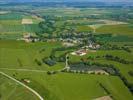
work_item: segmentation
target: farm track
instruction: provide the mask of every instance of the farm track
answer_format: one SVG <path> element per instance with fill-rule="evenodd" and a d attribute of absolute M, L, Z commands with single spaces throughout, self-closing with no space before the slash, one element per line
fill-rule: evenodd
<path fill-rule="evenodd" d="M 28 86 L 21 82 L 10 76 L 5 73 L 0 71 L 0 75 L 1 74 L 6 77 L 12 80 L 26 88 L 37 96 L 40 100 L 44 100 L 43 97 L 42 97 L 34 90 Z"/>
<path fill-rule="evenodd" d="M 21 71 L 34 72 L 38 72 L 41 73 L 39 72 L 43 73 L 48 71 L 38 70 L 26 69 L 17 69 L 5 68 L 0 68 L 0 69 L 4 70 L 15 71 Z"/>
<path fill-rule="evenodd" d="M 43 73 L 47 73 L 48 71 L 41 70 L 37 70 L 27 69 L 19 69 L 7 68 L 0 68 L 0 70 L 4 70 L 15 71 L 21 71 L 32 72 Z M 61 72 L 62 69 L 58 69 L 60 70 L 55 70 L 53 71 Z"/>

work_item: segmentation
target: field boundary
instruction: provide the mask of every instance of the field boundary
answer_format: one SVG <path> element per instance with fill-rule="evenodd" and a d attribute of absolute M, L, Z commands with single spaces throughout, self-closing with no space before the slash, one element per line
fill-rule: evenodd
<path fill-rule="evenodd" d="M 23 69 L 15 68 L 17 69 L 9 68 L 0 68 L 2 70 L 17 71 L 24 71 L 31 72 L 35 72 L 44 73 L 48 71 L 39 70 L 31 69 Z"/>
<path fill-rule="evenodd" d="M 5 73 L 0 71 L 0 75 L 1 74 L 6 77 L 12 80 L 26 88 L 37 96 L 40 100 L 44 100 L 43 97 L 40 96 L 39 93 L 38 93 L 34 90 L 28 86 L 21 82 L 10 76 Z"/>

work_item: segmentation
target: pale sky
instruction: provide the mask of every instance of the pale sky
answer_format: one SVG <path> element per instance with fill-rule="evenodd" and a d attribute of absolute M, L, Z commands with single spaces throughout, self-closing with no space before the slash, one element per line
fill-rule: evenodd
<path fill-rule="evenodd" d="M 87 1 L 96 2 L 94 1 L 107 2 L 133 2 L 133 0 L 0 0 L 1 1 L 6 1 L 4 2 L 8 1 L 13 2 L 11 1 L 22 2 L 29 2 L 30 1 L 35 2 L 39 1 L 37 2 L 46 2 L 49 1 L 47 2 L 51 1 L 49 2 L 54 1 L 72 1 L 70 2 L 75 1 L 81 1 L 82 2 Z"/>

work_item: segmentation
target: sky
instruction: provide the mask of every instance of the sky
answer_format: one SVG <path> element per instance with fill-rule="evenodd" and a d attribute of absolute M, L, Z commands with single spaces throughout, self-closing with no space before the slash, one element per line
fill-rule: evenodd
<path fill-rule="evenodd" d="M 133 2 L 133 0 L 0 0 L 1 1 L 8 2 L 6 1 L 15 2 L 13 1 L 20 2 L 38 2 L 36 1 L 41 2 L 55 1 L 63 2 L 64 1 L 70 1 L 68 2 L 73 1 L 79 1 L 83 2 L 87 1 L 96 2 L 96 1 L 101 2 Z"/>

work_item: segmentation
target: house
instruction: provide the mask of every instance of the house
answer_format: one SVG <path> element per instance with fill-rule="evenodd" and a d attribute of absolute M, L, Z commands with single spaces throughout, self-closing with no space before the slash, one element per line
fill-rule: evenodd
<path fill-rule="evenodd" d="M 28 34 L 24 34 L 22 39 L 20 40 L 23 40 L 28 43 L 29 42 L 36 42 L 40 40 L 36 37 L 34 36 L 33 35 L 32 37 L 30 33 L 26 33 Z"/>
<path fill-rule="evenodd" d="M 87 54 L 87 50 L 83 49 L 70 53 L 73 55 L 83 56 Z"/>
<path fill-rule="evenodd" d="M 88 48 L 93 49 L 99 49 L 100 47 L 100 45 L 95 43 L 90 43 L 88 47 Z"/>
<path fill-rule="evenodd" d="M 26 42 L 31 42 L 32 40 L 31 41 L 31 36 L 28 32 L 28 34 L 24 34 L 23 36 L 23 40 Z"/>
<path fill-rule="evenodd" d="M 64 41 L 63 46 L 67 47 L 71 47 L 75 45 L 74 43 L 65 42 Z"/>

